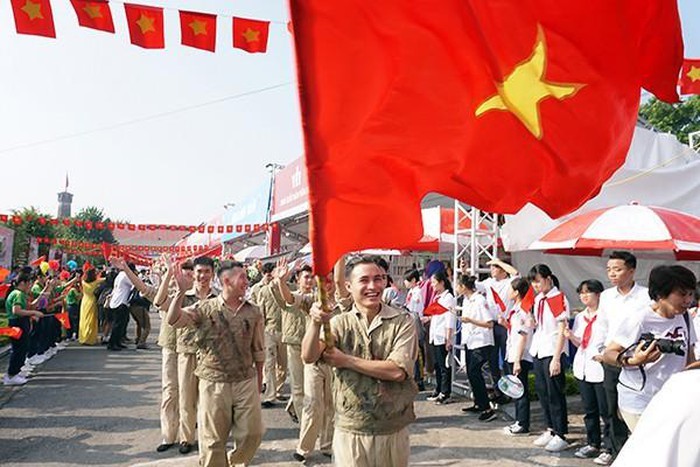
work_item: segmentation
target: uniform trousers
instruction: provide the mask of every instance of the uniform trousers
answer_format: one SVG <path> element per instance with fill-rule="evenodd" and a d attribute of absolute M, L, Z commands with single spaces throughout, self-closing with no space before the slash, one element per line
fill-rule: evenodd
<path fill-rule="evenodd" d="M 160 418 L 163 443 L 168 444 L 172 444 L 178 441 L 179 420 L 180 420 L 179 412 L 178 369 L 178 362 L 177 353 L 173 350 L 164 347 L 162 350 L 162 396 L 160 412 Z"/>
<path fill-rule="evenodd" d="M 321 452 L 331 453 L 332 448 L 334 410 L 332 392 L 332 371 L 328 365 L 320 361 L 316 364 L 304 364 L 304 404 L 300 422 L 300 437 L 296 452 L 307 457 L 314 449 L 317 439 L 319 439 L 319 448 Z"/>
<path fill-rule="evenodd" d="M 264 338 L 265 346 L 265 358 L 263 378 L 265 386 L 265 390 L 262 397 L 262 402 L 273 402 L 277 397 L 281 395 L 286 378 L 287 370 L 287 355 L 285 345 L 281 341 L 280 332 L 265 330 Z"/>
<path fill-rule="evenodd" d="M 195 438 L 195 428 L 197 420 L 198 379 L 195 374 L 196 364 L 196 354 L 182 353 L 178 353 L 177 356 L 178 367 L 177 371 L 178 375 L 179 413 L 179 437 L 181 443 L 194 444 Z"/>
<path fill-rule="evenodd" d="M 290 404 L 287 407 L 287 411 L 294 414 L 299 417 L 302 412 L 304 397 L 304 365 L 301 356 L 301 345 L 297 344 L 286 344 L 287 350 L 287 360 L 290 380 L 291 392 Z"/>
<path fill-rule="evenodd" d="M 356 434 L 336 428 L 334 432 L 333 445 L 334 465 L 338 467 L 404 467 L 408 465 L 410 450 L 409 434 L 408 429 L 404 428 L 398 432 L 386 435 Z"/>

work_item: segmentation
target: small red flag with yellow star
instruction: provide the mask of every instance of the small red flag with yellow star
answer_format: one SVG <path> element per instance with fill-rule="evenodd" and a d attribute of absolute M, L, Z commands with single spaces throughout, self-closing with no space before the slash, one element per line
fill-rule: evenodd
<path fill-rule="evenodd" d="M 183 45 L 213 52 L 215 51 L 216 35 L 216 15 L 184 11 L 180 11 L 181 35 L 181 43 Z"/>
<path fill-rule="evenodd" d="M 680 81 L 681 94 L 685 95 L 689 95 L 693 94 L 700 95 L 700 59 L 685 59 L 682 69 Z"/>
<path fill-rule="evenodd" d="M 233 17 L 233 47 L 241 49 L 251 53 L 265 53 L 267 49 L 267 45 L 269 32 L 269 22 L 242 18 Z"/>
<path fill-rule="evenodd" d="M 17 31 L 20 34 L 36 35 L 54 38 L 56 37 L 52 12 L 49 0 L 11 0 L 12 7 Z"/>
<path fill-rule="evenodd" d="M 114 33 L 115 30 L 110 8 L 107 1 L 97 0 L 90 1 L 86 0 L 71 0 L 71 3 L 76 13 L 78 20 L 80 26 L 93 29 Z"/>
<path fill-rule="evenodd" d="M 163 8 L 124 3 L 131 43 L 140 47 L 150 49 L 160 49 L 164 48 L 164 33 Z"/>

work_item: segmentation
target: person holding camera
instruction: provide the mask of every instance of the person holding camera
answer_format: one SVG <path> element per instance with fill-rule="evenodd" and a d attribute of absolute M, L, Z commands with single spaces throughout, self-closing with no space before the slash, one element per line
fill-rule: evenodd
<path fill-rule="evenodd" d="M 653 302 L 649 305 L 632 314 L 621 324 L 604 353 L 604 361 L 611 365 L 616 365 L 622 368 L 618 385 L 618 404 L 623 420 L 633 432 L 642 413 L 653 397 L 673 374 L 681 371 L 686 365 L 694 362 L 693 348 L 697 339 L 687 311 L 694 298 L 696 279 L 691 270 L 679 265 L 672 266 L 658 266 L 652 269 L 649 278 L 649 295 Z"/>

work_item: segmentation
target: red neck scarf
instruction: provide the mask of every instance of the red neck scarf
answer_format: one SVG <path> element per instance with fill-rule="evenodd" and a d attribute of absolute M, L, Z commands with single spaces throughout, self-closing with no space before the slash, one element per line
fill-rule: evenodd
<path fill-rule="evenodd" d="M 590 340 L 592 334 L 593 326 L 597 318 L 597 314 L 590 319 L 586 316 L 584 316 L 584 320 L 586 324 L 581 342 L 581 348 L 584 349 L 588 347 Z"/>

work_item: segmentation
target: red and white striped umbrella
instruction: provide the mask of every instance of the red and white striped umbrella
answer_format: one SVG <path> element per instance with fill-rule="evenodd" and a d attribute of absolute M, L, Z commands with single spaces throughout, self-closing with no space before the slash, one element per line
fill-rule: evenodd
<path fill-rule="evenodd" d="M 677 211 L 664 208 L 632 204 L 596 210 L 579 215 L 562 223 L 530 245 L 529 250 L 544 250 L 549 253 L 589 256 L 599 256 L 610 250 L 630 250 L 655 253 L 672 252 L 678 260 L 700 260 L 700 218 Z"/>

